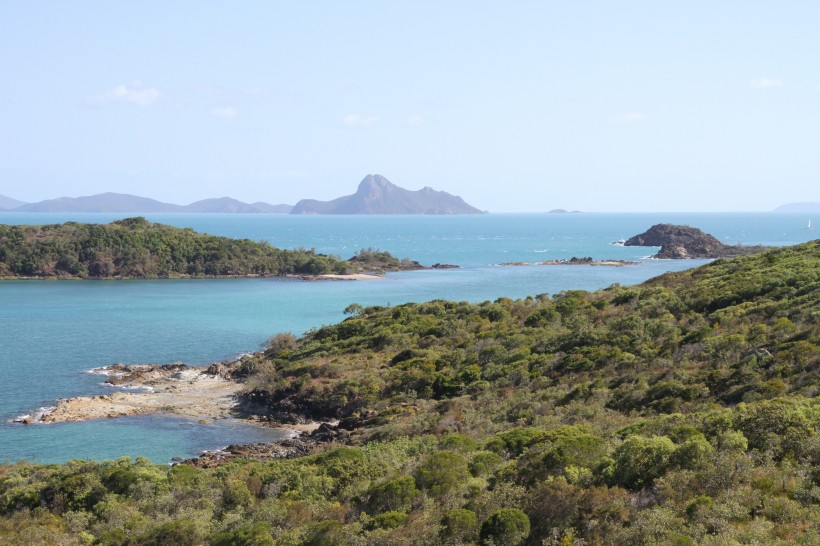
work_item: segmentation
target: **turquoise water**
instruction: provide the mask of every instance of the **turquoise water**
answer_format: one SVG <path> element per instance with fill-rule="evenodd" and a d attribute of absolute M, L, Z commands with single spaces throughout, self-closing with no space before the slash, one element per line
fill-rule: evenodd
<path fill-rule="evenodd" d="M 233 422 L 204 425 L 181 419 L 145 417 L 66 424 L 25 426 L 8 422 L 16 416 L 50 405 L 57 398 L 109 392 L 88 369 L 117 362 L 204 364 L 258 349 L 273 333 L 287 331 L 299 334 L 311 328 L 343 319 L 342 311 L 348 304 L 387 305 L 441 298 L 472 301 L 558 292 L 567 289 L 598 289 L 615 283 L 634 284 L 661 273 L 696 266 L 704 261 L 642 260 L 640 265 L 619 268 L 554 266 L 500 267 L 496 263 L 590 256 L 599 259 L 641 259 L 654 249 L 612 246 L 611 242 L 638 233 L 658 222 L 687 223 L 701 228 L 728 243 L 784 245 L 807 241 L 815 233 L 804 229 L 808 219 L 798 214 L 648 214 L 496 215 L 440 217 L 417 217 L 147 214 L 151 220 L 226 236 L 265 240 L 283 248 L 314 247 L 317 251 L 349 257 L 357 248 L 375 247 L 430 264 L 438 262 L 462 265 L 462 269 L 393 273 L 378 281 L 338 282 L 307 282 L 278 279 L 170 280 L 148 281 L 0 281 L 0 461 L 24 459 L 54 463 L 74 458 L 106 459 L 123 455 L 143 455 L 160 462 L 233 443 L 272 440 L 281 436 L 281 432 Z M 3 223 L 105 222 L 128 215 L 0 213 Z"/>

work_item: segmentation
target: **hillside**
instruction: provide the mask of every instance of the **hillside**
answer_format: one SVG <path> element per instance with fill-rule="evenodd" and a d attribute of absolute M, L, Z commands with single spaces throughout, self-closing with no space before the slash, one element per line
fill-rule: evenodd
<path fill-rule="evenodd" d="M 26 203 L 0 194 L 0 210 L 10 210 L 26 204 Z"/>
<path fill-rule="evenodd" d="M 252 460 L 257 449 L 246 448 L 250 460 L 237 460 L 214 469 L 198 469 L 185 464 L 170 469 L 144 461 L 0 466 L 0 533 L 13 543 L 33 534 L 71 545 L 78 535 L 103 544 L 680 544 L 815 544 L 820 536 L 820 452 L 817 433 L 820 426 L 820 240 L 666 275 L 633 287 L 616 286 L 592 293 L 577 291 L 476 304 L 440 301 L 383 308 L 350 309 L 355 315 L 339 324 L 316 329 L 299 340 L 284 333 L 270 339 L 268 350 L 237 363 L 235 373 L 246 377 L 246 404 L 275 418 L 338 417 L 339 427 L 325 425 L 313 437 L 324 440 L 311 455 L 285 460 Z"/>
<path fill-rule="evenodd" d="M 85 224 L 70 222 L 63 224 L 36 226 L 14 226 L 0 225 L 0 278 L 156 278 L 202 276 L 277 276 L 297 274 L 310 275 L 392 271 L 421 268 L 416 262 L 401 261 L 386 253 L 368 249 L 360 252 L 349 261 L 315 253 L 311 250 L 281 250 L 267 244 L 202 234 L 193 231 L 150 222 L 138 216 L 106 224 Z"/>
<path fill-rule="evenodd" d="M 293 207 L 291 214 L 477 214 L 483 212 L 465 203 L 460 197 L 426 187 L 417 191 L 410 191 L 395 185 L 381 175 L 368 175 L 360 183 L 355 194 L 341 197 L 331 201 L 320 201 L 304 198 Z"/>

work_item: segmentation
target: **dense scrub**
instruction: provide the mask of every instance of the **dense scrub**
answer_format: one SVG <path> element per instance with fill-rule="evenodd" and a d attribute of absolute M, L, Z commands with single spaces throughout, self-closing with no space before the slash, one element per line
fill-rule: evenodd
<path fill-rule="evenodd" d="M 310 456 L 278 462 L 239 461 L 208 471 L 180 465 L 167 470 L 141 460 L 42 466 L 23 464 L 0 467 L 0 534 L 10 543 L 48 540 L 65 543 L 134 544 L 792 544 L 820 544 L 820 348 L 820 241 L 661 276 L 639 286 L 472 304 L 440 301 L 385 308 L 349 308 L 353 316 L 339 324 L 316 329 L 299 340 L 284 334 L 271 339 L 267 351 L 242 361 L 248 377 L 247 396 L 272 415 L 303 414 L 341 418 L 341 425 L 353 431 L 349 446 L 329 445 Z"/>
<path fill-rule="evenodd" d="M 257 243 L 246 239 L 240 240 L 197 233 L 193 230 L 152 223 L 139 216 L 105 224 L 84 224 L 72 222 L 57 225 L 23 226 L 0 225 L 0 278 L 156 278 L 190 276 L 279 276 L 293 274 L 313 275 L 330 273 L 379 272 L 418 268 L 418 264 L 399 260 L 387 253 L 369 249 L 361 251 L 349 261 L 316 253 L 312 250 L 285 250 L 274 248 L 265 242 Z"/>

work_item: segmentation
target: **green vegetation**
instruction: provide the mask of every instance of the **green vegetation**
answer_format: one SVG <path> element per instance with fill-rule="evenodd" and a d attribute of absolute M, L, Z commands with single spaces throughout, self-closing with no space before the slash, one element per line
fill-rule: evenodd
<path fill-rule="evenodd" d="M 338 418 L 352 434 L 348 445 L 324 444 L 313 455 L 278 461 L 236 461 L 207 471 L 180 464 L 169 470 L 141 459 L 96 463 L 76 461 L 62 465 L 0 465 L 0 543 L 127 544 L 557 544 L 818 544 L 820 536 L 820 240 L 660 277 L 641 285 L 474 304 L 440 301 L 383 308 L 357 308 L 340 324 L 319 328 L 301 338 L 273 337 L 266 351 L 241 362 L 249 376 L 245 395 L 276 417 L 291 413 Z"/>
<path fill-rule="evenodd" d="M 0 278 L 145 278 L 312 275 L 333 273 L 380 272 L 422 268 L 418 263 L 398 259 L 385 252 L 369 249 L 363 250 L 347 261 L 317 253 L 312 250 L 284 250 L 275 248 L 264 242 L 257 243 L 249 240 L 239 240 L 197 233 L 192 230 L 152 223 L 139 216 L 105 224 L 85 224 L 70 222 L 64 224 L 35 226 L 13 226 L 0 224 Z"/>

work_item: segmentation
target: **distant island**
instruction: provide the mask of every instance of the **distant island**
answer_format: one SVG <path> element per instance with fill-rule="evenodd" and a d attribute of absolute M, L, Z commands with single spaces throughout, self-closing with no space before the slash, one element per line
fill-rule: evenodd
<path fill-rule="evenodd" d="M 205 199 L 186 205 L 179 205 L 133 195 L 109 192 L 81 197 L 61 197 L 33 203 L 26 203 L 0 194 L 0 212 L 93 213 L 254 213 L 295 214 L 480 214 L 484 212 L 466 203 L 462 198 L 427 187 L 417 191 L 410 191 L 393 184 L 382 175 L 367 175 L 361 182 L 355 194 L 345 196 L 329 201 L 302 199 L 294 206 L 283 204 L 275 205 L 263 202 L 246 203 L 229 197 Z"/>
<path fill-rule="evenodd" d="M 782 205 L 776 208 L 773 212 L 782 212 L 805 213 L 820 213 L 820 202 L 798 202 L 796 203 L 791 203 Z"/>
<path fill-rule="evenodd" d="M 107 192 L 89 196 L 75 197 L 63 197 L 32 203 L 25 203 L 12 198 L 0 195 L 0 211 L 9 212 L 69 212 L 92 213 L 251 213 L 289 213 L 292 207 L 286 204 L 274 205 L 262 202 L 245 203 L 229 197 L 206 199 L 182 206 L 133 195 Z"/>
<path fill-rule="evenodd" d="M 726 245 L 711 235 L 704 233 L 699 229 L 687 226 L 668 224 L 656 224 L 645 232 L 627 239 L 622 245 L 627 246 L 660 246 L 661 250 L 652 257 L 662 259 L 687 259 L 704 258 L 708 259 L 725 258 L 754 254 L 770 249 L 772 247 L 756 246 Z"/>
<path fill-rule="evenodd" d="M 461 198 L 442 191 L 437 191 L 429 187 L 425 187 L 417 191 L 410 191 L 395 185 L 381 175 L 372 174 L 366 176 L 360 183 L 355 194 L 345 196 L 329 201 L 306 199 L 300 201 L 291 209 L 291 214 L 481 214 L 482 211 L 468 204 Z"/>
<path fill-rule="evenodd" d="M 0 279 L 82 279 L 224 277 L 297 276 L 308 279 L 357 279 L 389 271 L 424 269 L 419 263 L 407 259 L 399 260 L 388 253 L 372 249 L 364 249 L 348 260 L 320 254 L 312 250 L 287 250 L 275 248 L 267 243 L 233 239 L 198 233 L 193 230 L 152 223 L 140 216 L 103 224 L 68 223 L 36 226 L 10 226 L 0 224 Z"/>

